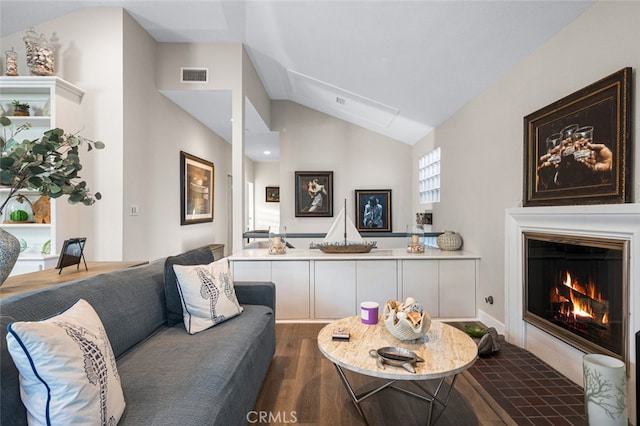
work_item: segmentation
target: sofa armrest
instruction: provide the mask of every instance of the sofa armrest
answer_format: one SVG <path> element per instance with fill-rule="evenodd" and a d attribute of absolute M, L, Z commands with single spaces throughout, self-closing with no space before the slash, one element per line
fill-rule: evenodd
<path fill-rule="evenodd" d="M 275 314 L 275 304 L 276 300 L 275 289 L 275 284 L 271 282 L 241 281 L 234 281 L 234 286 L 237 297 L 240 304 L 264 305 L 271 308 Z"/>

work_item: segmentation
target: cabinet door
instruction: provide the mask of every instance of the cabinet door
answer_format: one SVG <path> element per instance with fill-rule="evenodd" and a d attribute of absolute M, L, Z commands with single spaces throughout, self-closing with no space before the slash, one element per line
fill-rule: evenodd
<path fill-rule="evenodd" d="M 276 290 L 276 319 L 310 319 L 309 261 L 274 261 L 272 264 L 272 280 L 275 284 Z"/>
<path fill-rule="evenodd" d="M 356 315 L 356 266 L 355 261 L 321 261 L 315 261 L 315 319 L 334 319 Z"/>
<path fill-rule="evenodd" d="M 368 261 L 357 261 L 356 293 L 357 297 L 357 306 L 364 301 L 373 301 L 378 303 L 380 307 L 379 312 L 381 315 L 387 300 L 397 300 L 398 296 L 397 275 L 397 260 L 382 260 Z"/>
<path fill-rule="evenodd" d="M 440 260 L 439 265 L 440 287 L 440 317 L 466 317 L 471 318 L 475 317 L 476 289 L 475 260 L 471 259 L 466 259 L 462 260 Z"/>
<path fill-rule="evenodd" d="M 440 316 L 439 301 L 438 270 L 438 260 L 402 260 L 402 292 L 401 299 L 404 300 L 408 297 L 413 297 L 417 302 L 421 303 L 430 316 L 436 318 Z"/>
<path fill-rule="evenodd" d="M 233 277 L 234 281 L 272 281 L 271 276 L 271 261 L 232 261 L 233 269 Z"/>

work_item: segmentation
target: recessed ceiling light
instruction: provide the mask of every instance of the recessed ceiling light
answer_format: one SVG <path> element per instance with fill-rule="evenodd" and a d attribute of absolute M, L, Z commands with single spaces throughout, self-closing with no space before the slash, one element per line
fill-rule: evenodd
<path fill-rule="evenodd" d="M 265 156 L 266 155 L 270 155 L 271 153 L 271 152 L 267 150 L 268 151 L 264 151 Z"/>

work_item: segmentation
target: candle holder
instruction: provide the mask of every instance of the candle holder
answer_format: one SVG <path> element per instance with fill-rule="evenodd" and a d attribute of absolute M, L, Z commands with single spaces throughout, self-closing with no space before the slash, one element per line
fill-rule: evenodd
<path fill-rule="evenodd" d="M 407 243 L 407 253 L 422 253 L 425 251 L 425 247 L 423 243 L 424 231 L 423 227 L 418 225 L 407 225 L 406 229 Z"/>
<path fill-rule="evenodd" d="M 268 238 L 269 238 L 269 254 L 275 255 L 282 254 L 286 253 L 286 226 L 270 226 Z"/>

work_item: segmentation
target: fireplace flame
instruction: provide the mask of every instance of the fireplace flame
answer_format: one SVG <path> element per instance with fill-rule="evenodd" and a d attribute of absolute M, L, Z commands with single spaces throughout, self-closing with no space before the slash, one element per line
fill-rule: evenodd
<path fill-rule="evenodd" d="M 561 310 L 563 315 L 570 315 L 575 318 L 579 317 L 597 319 L 597 315 L 594 311 L 591 301 L 603 302 L 601 294 L 594 283 L 590 282 L 584 285 L 581 284 L 571 276 L 569 272 L 566 272 L 566 277 L 562 284 L 569 288 L 569 299 L 561 295 L 556 287 L 555 291 L 556 293 L 553 298 L 557 301 L 568 302 L 570 298 L 570 307 L 565 304 Z M 599 323 L 604 324 L 608 324 L 608 315 L 605 311 Z"/>

